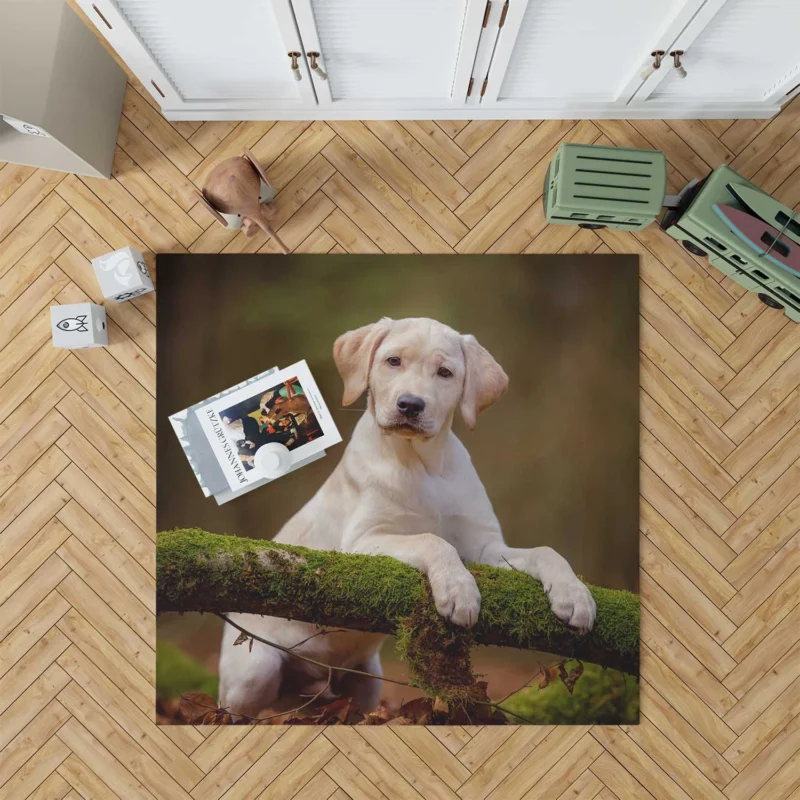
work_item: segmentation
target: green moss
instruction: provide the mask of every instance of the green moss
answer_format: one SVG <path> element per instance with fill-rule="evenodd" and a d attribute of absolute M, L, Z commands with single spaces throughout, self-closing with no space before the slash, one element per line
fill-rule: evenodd
<path fill-rule="evenodd" d="M 159 610 L 237 611 L 272 614 L 316 623 L 398 634 L 398 648 L 411 661 L 420 661 L 421 651 L 413 646 L 415 640 L 427 639 L 429 644 L 459 639 L 459 647 L 472 641 L 545 651 L 638 673 L 639 597 L 628 592 L 589 586 L 597 604 L 597 618 L 593 632 L 581 637 L 562 624 L 553 614 L 540 583 L 521 571 L 469 564 L 482 595 L 482 608 L 477 626 L 469 632 L 446 623 L 435 613 L 427 582 L 419 571 L 389 557 L 322 551 L 267 541 L 211 534 L 198 529 L 181 529 L 158 534 L 157 579 Z M 418 663 L 419 682 L 430 687 L 439 682 L 435 672 Z"/>
<path fill-rule="evenodd" d="M 178 597 L 196 585 L 220 601 L 216 606 L 205 610 L 223 610 L 225 597 L 233 598 L 245 591 L 250 596 L 267 598 L 272 602 L 283 597 L 291 604 L 302 598 L 306 613 L 321 621 L 359 614 L 367 621 L 379 618 L 396 619 L 410 615 L 417 604 L 425 602 L 426 581 L 418 571 L 390 557 L 346 554 L 336 551 L 322 551 L 267 541 L 211 534 L 198 529 L 180 529 L 158 535 L 157 570 L 160 597 Z M 225 569 L 209 570 L 208 564 L 217 560 Z M 263 569 L 265 557 L 269 570 Z"/>
<path fill-rule="evenodd" d="M 561 623 L 550 610 L 550 604 L 540 582 L 532 580 L 527 574 L 517 570 L 502 569 L 469 563 L 468 567 L 475 577 L 482 596 L 481 614 L 476 631 L 478 637 L 491 637 L 493 631 L 499 629 L 518 646 L 544 649 L 542 639 L 562 649 L 570 641 L 597 649 L 613 651 L 624 657 L 635 657 L 639 649 L 639 597 L 633 593 L 588 585 L 597 605 L 597 617 L 594 628 L 589 637 L 578 636 Z"/>
<path fill-rule="evenodd" d="M 218 690 L 218 677 L 197 660 L 187 654 L 173 643 L 167 640 L 159 640 L 156 652 L 156 689 L 158 698 L 169 698 L 178 697 L 185 692 L 200 692 L 216 698 Z"/>
<path fill-rule="evenodd" d="M 607 669 L 591 664 L 585 664 L 583 673 L 576 683 L 572 695 L 562 681 L 556 678 L 544 690 L 534 686 L 523 689 L 504 701 L 501 707 L 514 714 L 508 714 L 509 723 L 516 724 L 522 722 L 521 718 L 534 724 L 553 725 L 557 724 L 580 725 L 637 724 L 639 719 L 639 686 L 635 678 L 613 669 Z M 565 666 L 569 671 L 576 662 L 568 662 Z"/>

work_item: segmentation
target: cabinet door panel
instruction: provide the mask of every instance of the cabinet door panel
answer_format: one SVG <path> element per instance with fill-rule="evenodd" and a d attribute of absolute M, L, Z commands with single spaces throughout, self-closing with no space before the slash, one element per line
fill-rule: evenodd
<path fill-rule="evenodd" d="M 615 0 L 608 2 L 593 0 L 511 0 L 507 23 L 501 31 L 490 70 L 484 104 L 561 106 L 617 103 L 624 104 L 641 82 L 637 77 L 647 63 L 651 51 L 659 48 L 663 40 L 672 39 L 702 0 L 663 0 L 659 2 L 643 2 L 639 0 Z"/>
<path fill-rule="evenodd" d="M 288 0 L 228 0 L 224 4 L 213 0 L 78 0 L 113 46 L 162 105 L 171 109 L 210 108 L 223 110 L 227 108 L 289 108 L 316 103 L 307 73 L 303 82 L 294 80 L 288 51 L 299 51 L 300 43 Z M 103 15 L 98 23 L 98 9 Z"/>
<path fill-rule="evenodd" d="M 686 41 L 685 36 L 679 37 L 670 49 L 685 49 L 682 61 L 688 75 L 681 80 L 673 69 L 669 69 L 648 96 L 651 102 L 712 101 L 776 101 L 800 79 L 800 2 L 796 0 L 727 0 L 692 41 Z"/>
<path fill-rule="evenodd" d="M 293 6 L 305 53 L 320 52 L 320 64 L 328 76 L 327 81 L 314 74 L 313 81 L 320 104 L 353 105 L 439 105 L 464 102 L 486 0 L 314 0 L 293 0 Z"/>
<path fill-rule="evenodd" d="M 614 0 L 613 4 L 593 0 L 529 0 L 504 75 L 496 77 L 490 69 L 489 83 L 494 82 L 497 100 L 516 101 L 566 99 L 579 102 L 611 102 L 616 100 L 632 74 L 642 69 L 643 56 L 655 47 L 659 32 L 682 12 L 686 0 L 669 0 L 662 2 L 643 2 L 639 0 Z"/>

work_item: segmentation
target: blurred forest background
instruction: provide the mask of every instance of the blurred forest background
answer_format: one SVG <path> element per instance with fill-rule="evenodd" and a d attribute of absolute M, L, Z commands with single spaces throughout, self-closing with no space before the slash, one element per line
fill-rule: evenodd
<path fill-rule="evenodd" d="M 384 317 L 432 317 L 480 340 L 510 376 L 509 394 L 480 417 L 475 432 L 466 431 L 459 417 L 454 430 L 465 444 L 486 487 L 508 543 L 515 547 L 552 546 L 590 583 L 638 592 L 638 261 L 636 256 L 461 256 L 167 255 L 158 257 L 158 530 L 195 526 L 214 532 L 270 539 L 324 482 L 342 455 L 366 399 L 347 409 L 341 407 L 342 385 L 332 358 L 333 341 L 342 333 Z M 321 460 L 222 506 L 204 497 L 167 419 L 169 415 L 273 366 L 283 367 L 305 358 L 345 440 Z M 221 627 L 219 620 L 208 616 L 167 614 L 158 616 L 159 692 L 213 689 Z M 493 699 L 506 697 L 554 657 L 504 648 L 475 648 L 475 670 L 485 675 Z M 575 690 L 618 703 L 625 719 L 635 716 L 635 690 L 616 677 L 586 674 Z M 402 679 L 407 677 L 389 639 L 383 650 L 385 674 Z M 584 721 L 574 699 L 560 699 L 559 721 Z M 419 695 L 412 690 L 384 683 L 390 704 Z M 518 708 L 536 707 L 535 688 L 517 698 Z"/>

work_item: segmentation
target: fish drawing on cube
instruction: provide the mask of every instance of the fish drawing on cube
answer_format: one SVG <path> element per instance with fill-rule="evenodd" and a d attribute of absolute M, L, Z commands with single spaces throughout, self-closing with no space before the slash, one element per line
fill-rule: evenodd
<path fill-rule="evenodd" d="M 103 295 L 105 299 L 120 302 L 125 301 L 154 290 L 154 286 L 145 261 L 141 253 L 127 246 L 119 250 L 114 251 L 92 259 L 94 270 Z"/>
<path fill-rule="evenodd" d="M 106 322 L 106 312 L 103 307 L 89 302 L 75 304 L 50 306 L 53 345 L 58 348 L 71 349 L 106 346 L 108 342 L 108 334 Z"/>

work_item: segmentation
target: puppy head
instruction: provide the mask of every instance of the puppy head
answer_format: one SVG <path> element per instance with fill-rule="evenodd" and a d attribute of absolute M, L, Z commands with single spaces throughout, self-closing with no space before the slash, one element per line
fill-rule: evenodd
<path fill-rule="evenodd" d="M 451 423 L 455 410 L 459 406 L 468 428 L 474 428 L 478 414 L 498 400 L 508 388 L 508 378 L 492 356 L 470 335 L 463 336 L 451 328 L 432 319 L 418 318 L 395 320 L 385 319 L 344 334 L 334 344 L 334 358 L 344 382 L 343 405 L 351 405 L 368 387 L 370 391 L 370 407 L 378 424 L 384 431 L 409 438 L 431 438 Z"/>

